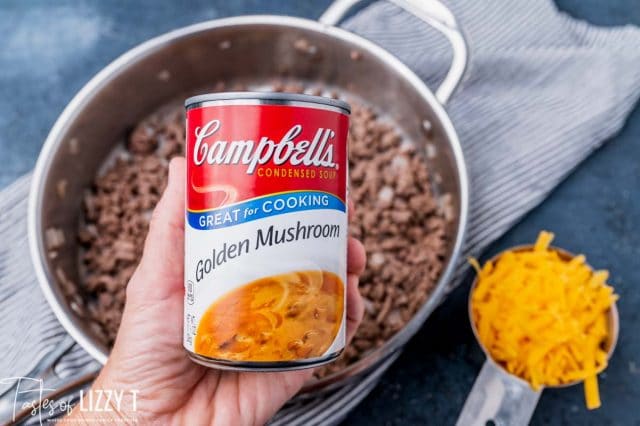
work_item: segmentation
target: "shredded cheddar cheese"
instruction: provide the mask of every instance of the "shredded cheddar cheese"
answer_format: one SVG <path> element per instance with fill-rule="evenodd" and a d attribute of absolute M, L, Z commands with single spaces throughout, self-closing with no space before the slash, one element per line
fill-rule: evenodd
<path fill-rule="evenodd" d="M 507 251 L 493 262 L 487 262 L 482 268 L 474 258 L 469 261 L 478 272 L 478 281 L 471 297 L 472 317 L 480 340 L 493 359 L 511 373 L 527 381 L 535 391 L 545 386 L 559 385 L 583 380 L 587 408 L 592 409 L 600 407 L 597 374 L 607 366 L 608 312 L 617 297 L 607 283 L 608 271 L 593 271 L 585 262 L 585 257 L 581 255 L 568 260 L 549 247 L 554 235 L 543 230 L 531 251 Z"/>

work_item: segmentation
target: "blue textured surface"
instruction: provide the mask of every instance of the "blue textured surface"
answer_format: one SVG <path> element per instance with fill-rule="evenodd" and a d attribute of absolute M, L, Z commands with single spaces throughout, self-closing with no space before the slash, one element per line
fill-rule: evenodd
<path fill-rule="evenodd" d="M 0 5 L 0 188 L 31 169 L 47 132 L 68 101 L 100 69 L 129 48 L 151 37 L 187 24 L 212 18 L 251 13 L 275 13 L 316 18 L 331 0 L 298 1 L 294 0 L 221 0 L 189 1 L 189 7 L 182 6 L 183 2 L 155 1 L 134 2 L 112 1 L 36 1 L 4 0 Z M 640 285 L 640 273 L 635 264 L 640 255 L 640 132 L 640 109 L 636 108 L 624 130 L 588 160 L 557 189 L 548 200 L 487 251 L 487 257 L 509 246 L 533 240 L 540 229 L 556 231 L 558 244 L 572 251 L 586 253 L 595 266 L 611 270 L 613 284 L 621 296 L 619 305 L 622 329 L 618 349 L 601 381 L 603 408 L 589 413 L 584 407 L 581 387 L 545 391 L 533 419 L 534 424 L 640 424 Z M 434 314 L 373 392 L 348 418 L 348 424 L 403 424 L 420 423 L 453 424 L 484 358 L 472 336 L 466 314 L 467 286 L 463 286 Z M 559 6 L 573 15 L 600 25 L 640 24 L 640 7 L 637 0 L 558 0 Z"/>

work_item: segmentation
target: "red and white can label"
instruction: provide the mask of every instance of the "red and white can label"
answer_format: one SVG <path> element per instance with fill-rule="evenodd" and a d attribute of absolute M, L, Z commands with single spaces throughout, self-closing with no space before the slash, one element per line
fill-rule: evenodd
<path fill-rule="evenodd" d="M 188 351 L 208 359 L 242 363 L 281 362 L 322 359 L 341 351 L 345 343 L 347 216 L 347 150 L 348 114 L 310 103 L 302 105 L 240 104 L 236 101 L 228 104 L 201 105 L 187 109 L 186 143 L 187 173 L 185 243 L 185 322 L 184 345 Z"/>

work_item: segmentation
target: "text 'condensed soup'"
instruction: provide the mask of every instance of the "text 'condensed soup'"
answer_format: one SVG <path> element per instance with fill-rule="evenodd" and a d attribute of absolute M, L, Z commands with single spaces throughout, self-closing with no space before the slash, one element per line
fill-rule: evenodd
<path fill-rule="evenodd" d="M 347 137 L 349 122 L 349 106 L 343 102 L 315 96 L 246 92 L 196 96 L 187 100 L 186 150 L 187 172 L 185 243 L 185 298 L 184 345 L 191 358 L 201 364 L 217 368 L 270 371 L 311 367 L 331 361 L 339 355 L 345 344 L 347 217 Z"/>

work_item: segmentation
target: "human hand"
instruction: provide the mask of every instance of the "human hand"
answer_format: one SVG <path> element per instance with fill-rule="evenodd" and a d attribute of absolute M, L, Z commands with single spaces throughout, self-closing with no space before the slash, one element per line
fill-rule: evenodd
<path fill-rule="evenodd" d="M 117 416 L 124 421 L 135 419 L 138 423 L 176 424 L 247 425 L 262 424 L 272 417 L 284 403 L 296 394 L 313 373 L 312 369 L 272 373 L 256 372 L 235 372 L 210 369 L 196 364 L 188 358 L 182 344 L 183 333 L 184 257 L 183 253 L 184 239 L 185 161 L 181 158 L 171 161 L 168 185 L 152 217 L 142 259 L 127 288 L 126 303 L 119 331 L 108 361 L 93 385 L 91 391 L 104 390 L 121 392 L 124 397 L 117 406 L 112 402 L 112 412 L 98 413 L 76 409 L 70 414 L 71 418 L 93 423 L 102 420 L 113 423 L 113 419 L 104 416 Z M 347 319 L 347 340 L 351 339 L 363 316 L 363 303 L 358 290 L 358 277 L 365 267 L 365 254 L 362 245 L 352 237 L 348 243 Z"/>

